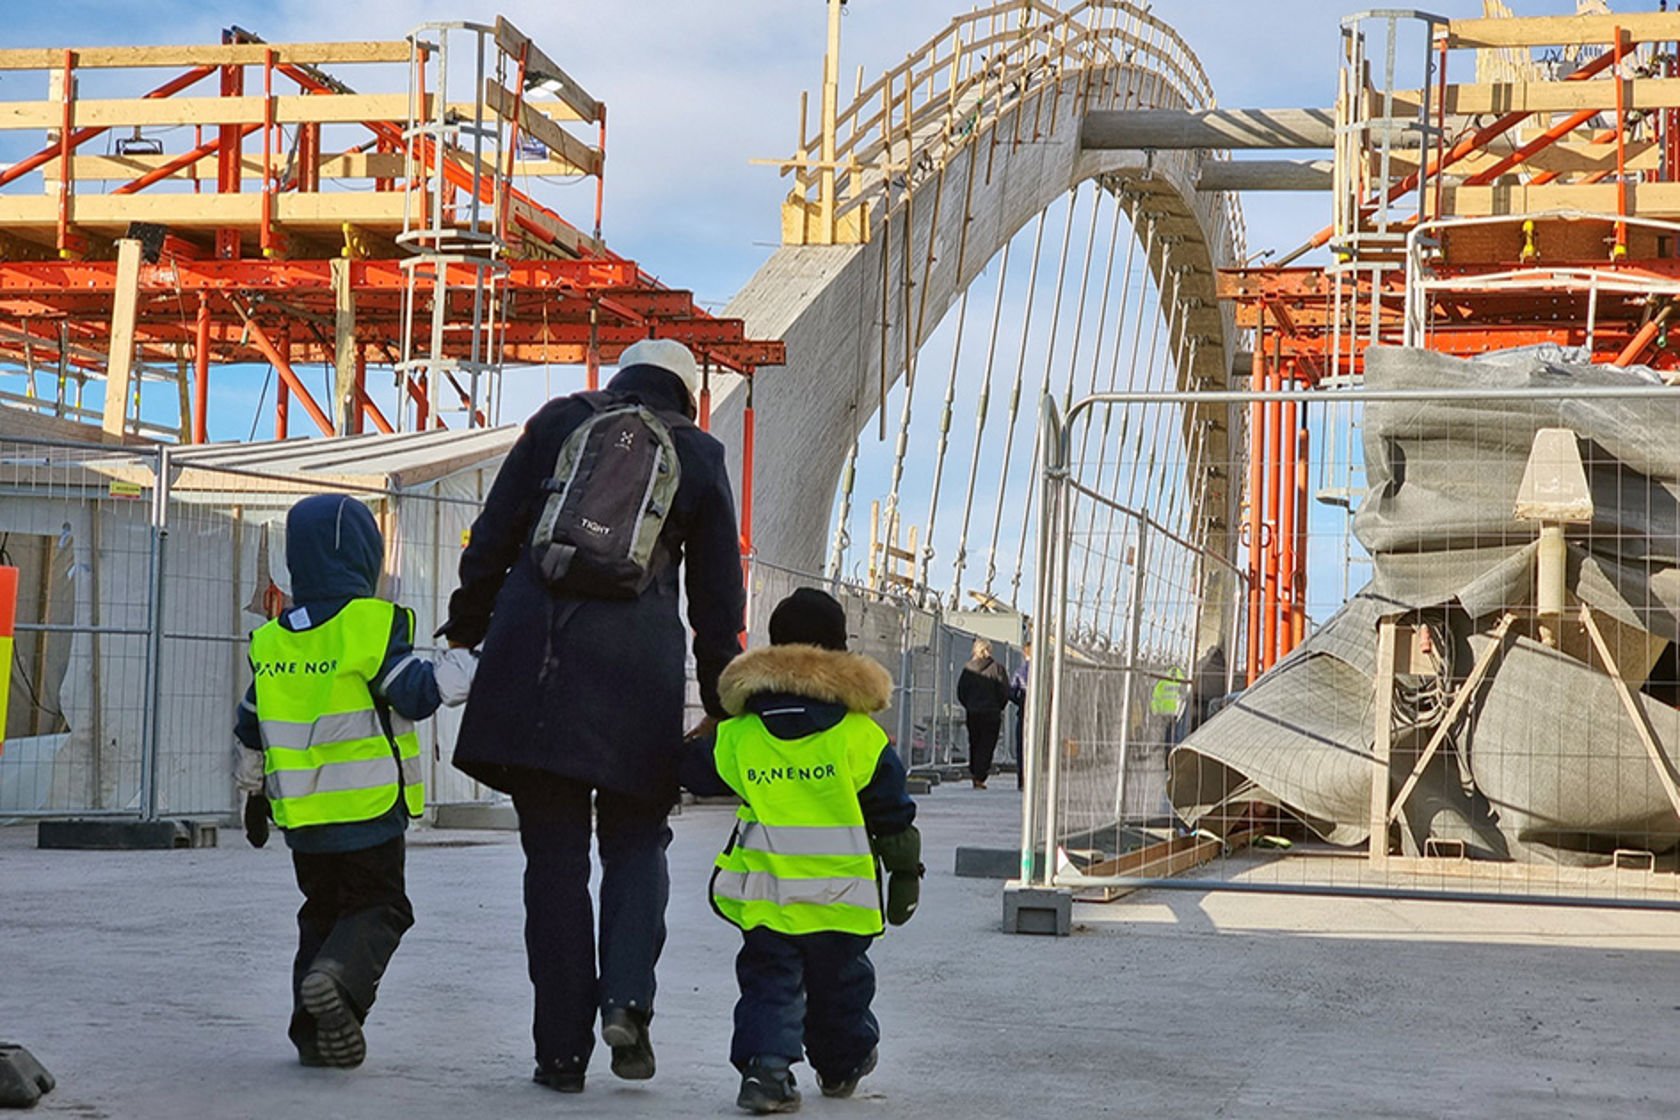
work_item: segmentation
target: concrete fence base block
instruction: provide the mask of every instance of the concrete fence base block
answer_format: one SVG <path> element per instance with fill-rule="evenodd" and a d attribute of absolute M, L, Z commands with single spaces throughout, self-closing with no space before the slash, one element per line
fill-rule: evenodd
<path fill-rule="evenodd" d="M 923 778 L 912 776 L 906 779 L 906 792 L 912 796 L 926 796 L 932 793 L 936 783 Z"/>
<path fill-rule="evenodd" d="M 52 1091 L 56 1084 L 55 1080 L 25 1048 L 17 1044 L 0 1042 L 0 1108 L 32 1108 L 43 1095 Z"/>
<path fill-rule="evenodd" d="M 957 877 L 1009 880 L 1018 878 L 1021 873 L 1021 853 L 1019 849 L 960 846 L 955 849 L 955 861 L 954 872 Z M 1041 852 L 1036 855 L 1034 866 L 1042 866 L 1043 856 Z"/>
<path fill-rule="evenodd" d="M 39 849 L 60 850 L 162 850 L 215 847 L 219 846 L 219 825 L 211 821 L 179 820 L 142 821 L 138 820 L 70 819 L 40 822 L 37 828 L 37 845 Z"/>
<path fill-rule="evenodd" d="M 1013 883 L 1004 889 L 1003 930 L 1009 933 L 1070 936 L 1072 924 L 1072 892 L 1057 888 L 1026 887 Z"/>
<path fill-rule="evenodd" d="M 456 803 L 437 805 L 434 810 L 433 827 L 439 829 L 516 831 L 518 827 L 517 813 L 511 803 Z"/>

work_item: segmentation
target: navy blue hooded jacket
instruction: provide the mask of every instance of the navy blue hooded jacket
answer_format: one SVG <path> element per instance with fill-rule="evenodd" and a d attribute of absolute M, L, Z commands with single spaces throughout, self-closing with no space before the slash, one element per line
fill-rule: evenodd
<path fill-rule="evenodd" d="M 374 516 L 362 502 L 345 495 L 319 495 L 300 500 L 288 511 L 286 523 L 286 557 L 292 585 L 290 606 L 279 617 L 280 626 L 291 631 L 308 630 L 333 618 L 351 599 L 375 597 L 385 547 Z M 374 701 L 413 721 L 431 716 L 441 702 L 431 662 L 415 654 L 409 636 L 408 612 L 399 607 L 380 670 L 373 683 Z M 285 836 L 291 849 L 308 852 L 337 852 L 361 850 L 388 841 L 405 831 L 407 816 L 400 793 L 390 812 L 373 821 L 288 829 Z M 234 734 L 246 749 L 262 750 L 257 717 L 255 680 L 238 709 Z"/>

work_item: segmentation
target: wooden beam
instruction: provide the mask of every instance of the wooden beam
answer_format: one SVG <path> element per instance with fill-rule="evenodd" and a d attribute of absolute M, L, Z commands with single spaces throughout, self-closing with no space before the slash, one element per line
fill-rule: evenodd
<path fill-rule="evenodd" d="M 1614 143 L 1596 144 L 1584 140 L 1579 142 L 1561 141 L 1537 152 L 1519 166 L 1529 172 L 1550 171 L 1564 175 L 1589 174 L 1616 170 L 1616 149 Z M 1627 168 L 1631 171 L 1653 171 L 1661 168 L 1661 144 L 1653 141 L 1635 141 L 1627 144 Z M 1502 150 L 1469 156 L 1454 164 L 1448 174 L 1454 177 L 1472 176 L 1491 166 L 1506 155 Z M 1416 152 L 1394 151 L 1390 157 L 1392 174 L 1403 175 L 1415 172 L 1419 163 Z"/>
<path fill-rule="evenodd" d="M 71 128 L 102 127 L 213 125 L 261 125 L 265 123 L 264 98 L 257 96 L 232 97 L 77 99 L 71 105 Z M 315 123 L 406 122 L 410 97 L 406 94 L 337 94 L 276 96 L 274 120 L 280 124 Z M 44 100 L 0 102 L 0 130 L 56 130 L 61 126 L 63 109 L 61 102 Z"/>
<path fill-rule="evenodd" d="M 117 241 L 118 253 L 102 429 L 109 435 L 120 436 L 125 432 L 134 348 L 135 328 L 142 249 L 140 240 L 125 238 Z"/>
<path fill-rule="evenodd" d="M 517 103 L 519 127 L 564 161 L 582 169 L 585 174 L 598 175 L 602 169 L 603 159 L 601 151 L 570 135 L 556 123 L 528 104 L 518 101 L 512 92 L 492 79 L 486 80 L 485 95 L 487 105 L 505 119 L 512 121 Z"/>
<path fill-rule="evenodd" d="M 1677 817 L 1680 817 L 1680 791 L 1674 766 L 1663 752 L 1646 713 L 1618 668 L 1615 659 L 1594 618 L 1590 608 L 1582 604 L 1579 619 L 1589 635 L 1650 759 L 1653 767 Z"/>
<path fill-rule="evenodd" d="M 254 194 L 159 194 L 103 195 L 82 193 L 72 197 L 71 216 L 73 224 L 98 232 L 123 234 L 131 221 L 151 222 L 182 230 L 209 230 L 239 226 L 253 229 L 262 218 L 261 196 Z M 402 226 L 404 197 L 401 192 L 342 191 L 313 194 L 281 193 L 273 199 L 278 224 L 327 230 L 336 241 L 344 222 L 376 230 Z M 57 220 L 57 197 L 41 195 L 0 196 L 0 229 L 51 228 Z"/>
<path fill-rule="evenodd" d="M 390 41 L 176 46 L 146 46 L 74 48 L 77 70 L 93 68 L 183 68 L 206 66 L 263 65 L 268 51 L 274 51 L 279 64 L 325 65 L 408 62 L 411 47 L 407 40 Z M 0 70 L 49 70 L 63 66 L 63 48 L 15 48 L 0 50 Z"/>
<path fill-rule="evenodd" d="M 524 52 L 528 86 L 535 87 L 544 81 L 551 82 L 554 95 L 577 114 L 580 120 L 593 122 L 600 118 L 603 107 L 551 59 L 531 40 L 503 17 L 497 17 L 495 35 L 498 44 L 511 58 L 518 60 Z"/>
<path fill-rule="evenodd" d="M 1510 185 L 1471 187 L 1449 184 L 1443 188 L 1443 204 L 1447 213 L 1465 217 L 1538 213 L 1555 210 L 1569 210 L 1614 216 L 1617 212 L 1617 183 L 1587 184 L 1550 183 L 1538 186 Z M 1649 217 L 1680 217 L 1680 183 L 1633 183 L 1627 185 L 1630 215 Z"/>
<path fill-rule="evenodd" d="M 162 155 L 106 156 L 96 155 L 72 157 L 71 163 L 72 176 L 78 181 L 128 181 L 152 172 L 171 163 L 180 157 L 166 154 Z M 399 178 L 404 170 L 404 156 L 400 153 L 330 153 L 322 157 L 321 178 L 352 179 Z M 262 176 L 261 158 L 248 157 L 242 160 L 241 169 L 244 179 L 256 179 Z M 196 162 L 210 166 L 196 177 L 213 184 L 218 156 L 213 151 Z M 549 170 L 547 165 L 570 167 L 553 160 L 532 162 L 531 174 L 576 174 L 576 171 Z M 56 182 L 59 177 L 59 160 L 55 159 L 42 166 L 42 173 L 48 181 Z M 174 170 L 168 178 L 187 180 L 195 178 L 192 164 Z"/>
<path fill-rule="evenodd" d="M 1577 81 L 1547 81 L 1504 83 L 1470 83 L 1449 85 L 1445 99 L 1448 116 L 1472 117 L 1515 112 L 1571 112 L 1584 109 L 1615 110 L 1618 84 L 1626 86 L 1626 109 L 1656 109 L 1680 106 L 1680 78 L 1636 78 L 1622 83 L 1608 77 Z M 1417 90 L 1408 90 L 1395 93 L 1394 112 L 1396 116 L 1415 115 L 1421 102 Z M 1432 111 L 1439 111 L 1440 100 L 1432 98 Z"/>
<path fill-rule="evenodd" d="M 348 434 L 356 429 L 355 421 L 360 402 L 356 389 L 357 357 L 355 292 L 351 282 L 351 260 L 340 257 L 332 260 L 330 266 L 335 303 L 335 395 L 332 403 L 335 427 L 339 434 Z"/>
<path fill-rule="evenodd" d="M 1618 27 L 1632 44 L 1680 41 L 1680 12 L 1667 13 L 1636 13 L 1516 18 L 1497 18 L 1454 20 L 1447 25 L 1446 38 L 1448 46 L 1455 49 L 1473 49 L 1578 45 L 1610 45 Z"/>

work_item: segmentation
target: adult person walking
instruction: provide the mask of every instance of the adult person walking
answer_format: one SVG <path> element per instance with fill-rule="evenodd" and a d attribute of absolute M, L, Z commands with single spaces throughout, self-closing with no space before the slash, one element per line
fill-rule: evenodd
<path fill-rule="evenodd" d="M 686 684 L 684 626 L 679 615 L 678 568 L 683 566 L 700 697 L 710 721 L 725 716 L 716 691 L 719 673 L 738 652 L 745 598 L 733 500 L 722 445 L 693 424 L 699 373 L 692 353 L 674 340 L 643 340 L 626 349 L 606 390 L 553 399 L 532 417 L 501 468 L 463 553 L 445 634 L 453 645 L 484 645 L 453 758 L 459 770 L 513 797 L 526 859 L 524 893 L 529 974 L 534 988 L 535 1082 L 566 1093 L 583 1090 L 597 1010 L 616 1076 L 637 1081 L 651 1077 L 656 1067 L 648 1031 L 669 890 L 667 813 L 675 801 Z M 599 963 L 589 887 L 592 806 L 601 865 Z"/>
<path fill-rule="evenodd" d="M 1031 667 L 1032 645 L 1029 640 L 1022 646 L 1022 660 L 1010 678 L 1010 702 L 1016 706 L 1016 764 L 1017 790 L 1024 789 L 1025 758 L 1024 743 L 1026 724 L 1026 703 Z"/>
<path fill-rule="evenodd" d="M 1010 700 L 1011 694 L 1007 673 L 993 658 L 991 644 L 984 639 L 975 639 L 971 649 L 971 660 L 965 664 L 958 681 L 957 698 L 965 712 L 969 745 L 969 765 L 974 789 L 985 789 L 1002 723 L 1004 709 Z"/>

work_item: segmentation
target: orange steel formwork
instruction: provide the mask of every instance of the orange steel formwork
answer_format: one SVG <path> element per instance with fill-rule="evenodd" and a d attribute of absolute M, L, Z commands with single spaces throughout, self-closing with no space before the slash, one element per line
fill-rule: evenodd
<path fill-rule="evenodd" d="M 1668 345 L 1680 301 L 1680 53 L 1680 11 L 1622 15 L 1429 21 L 1430 53 L 1438 58 L 1428 90 L 1378 89 L 1362 49 L 1336 110 L 1339 126 L 1410 112 L 1422 143 L 1380 161 L 1368 146 L 1337 147 L 1337 182 L 1355 183 L 1360 202 L 1340 224 L 1323 229 L 1275 266 L 1223 270 L 1219 296 L 1234 303 L 1238 326 L 1253 332 L 1250 384 L 1257 389 L 1346 387 L 1361 377 L 1366 347 L 1410 343 L 1461 357 L 1544 343 L 1587 349 L 1599 363 L 1680 370 L 1680 347 Z M 1247 680 L 1252 682 L 1305 637 L 1308 429 L 1294 402 L 1251 405 L 1248 501 L 1244 522 L 1249 578 Z M 1448 80 L 1449 61 L 1474 50 L 1579 48 L 1578 66 L 1560 79 L 1535 70 L 1518 81 L 1455 84 Z M 1304 253 L 1330 246 L 1334 260 L 1327 268 L 1292 265 Z M 1390 208 L 1413 196 L 1417 207 L 1396 217 Z M 1397 240 L 1416 229 L 1409 252 Z"/>
<path fill-rule="evenodd" d="M 212 46 L 0 50 L 0 73 L 41 73 L 46 98 L 0 104 L 0 129 L 36 134 L 40 148 L 0 171 L 0 361 L 31 372 L 29 394 L 0 394 L 8 402 L 129 431 L 166 434 L 137 416 L 130 365 L 180 384 L 180 440 L 206 440 L 213 365 L 268 363 L 277 371 L 276 430 L 284 437 L 297 411 L 321 434 L 445 426 L 443 401 L 461 424 L 483 424 L 493 415 L 491 397 L 449 368 L 475 338 L 489 350 L 472 358 L 491 366 L 543 363 L 583 364 L 593 387 L 598 369 L 639 338 L 668 337 L 689 344 L 706 368 L 745 375 L 785 361 L 782 342 L 748 339 L 741 321 L 714 316 L 601 241 L 607 110 L 510 23 L 449 26 L 479 35 L 490 59 L 470 80 L 471 98 L 445 101 L 427 89 L 448 64 L 426 33 L 387 42 L 270 44 L 236 28 Z M 521 185 L 556 176 L 593 183 L 594 220 L 588 232 L 568 222 Z M 368 390 L 368 367 L 392 367 L 398 413 L 382 411 Z M 80 386 L 106 376 L 120 404 L 101 413 L 80 403 Z M 297 371 L 306 362 L 333 366 L 335 399 L 318 398 Z M 127 84 L 145 92 L 119 98 L 81 96 L 83 78 L 103 90 Z M 368 74 L 379 92 L 359 92 L 323 68 Z M 57 369 L 57 399 L 34 395 L 36 373 Z M 91 155 L 90 141 L 119 135 L 114 154 Z M 429 348 L 446 359 L 429 367 L 406 359 Z"/>

